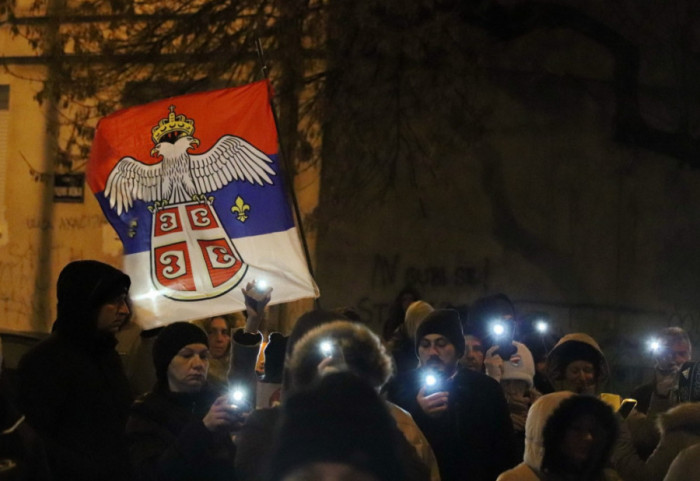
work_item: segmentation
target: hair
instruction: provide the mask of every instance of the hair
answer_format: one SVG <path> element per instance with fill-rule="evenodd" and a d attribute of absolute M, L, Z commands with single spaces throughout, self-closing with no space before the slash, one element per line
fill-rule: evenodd
<path fill-rule="evenodd" d="M 277 426 L 271 462 L 268 467 L 268 480 L 278 481 L 293 473 L 298 474 L 318 463 L 330 462 L 343 464 L 382 481 L 406 480 L 401 457 L 397 448 L 402 433 L 398 431 L 391 415 L 376 391 L 365 380 L 349 372 L 340 372 L 326 375 L 309 387 L 292 395 L 283 405 L 281 418 Z"/>
<path fill-rule="evenodd" d="M 584 415 L 593 415 L 596 421 L 604 432 L 604 439 L 598 441 L 602 444 L 599 459 L 590 460 L 589 464 L 582 469 L 576 469 L 576 473 L 591 475 L 591 479 L 602 472 L 606 465 L 618 436 L 618 424 L 615 415 L 610 406 L 596 397 L 588 395 L 574 395 L 562 401 L 547 420 L 543 430 L 543 437 L 544 454 L 541 465 L 541 471 L 556 474 L 572 472 L 573 468 L 568 460 L 562 455 L 561 450 L 567 431 L 576 419 Z"/>
<path fill-rule="evenodd" d="M 591 363 L 594 368 L 596 382 L 600 376 L 600 353 L 593 347 L 582 342 L 571 341 L 561 346 L 560 350 L 561 366 L 561 370 L 559 373 L 558 379 L 564 379 L 566 376 L 566 369 L 571 362 L 580 361 L 585 361 Z"/>
<path fill-rule="evenodd" d="M 334 321 L 315 328 L 306 333 L 298 342 L 289 364 L 293 385 L 297 389 L 310 385 L 319 377 L 318 365 L 324 358 L 318 347 L 321 341 L 325 339 L 332 339 L 342 351 L 345 363 L 349 371 L 364 379 L 376 388 L 384 385 L 393 373 L 392 362 L 380 340 L 371 330 L 361 324 L 344 321 Z"/>
<path fill-rule="evenodd" d="M 684 342 L 688 343 L 689 347 L 693 347 L 692 346 L 688 333 L 680 327 L 672 326 L 674 327 L 667 327 L 663 329 L 659 332 L 659 338 L 665 340 L 670 344 L 674 344 L 678 342 Z"/>
<path fill-rule="evenodd" d="M 227 327 L 229 331 L 236 328 L 240 327 L 245 324 L 245 318 L 238 313 L 229 313 L 227 314 L 216 315 L 202 320 L 199 323 L 206 332 L 209 333 L 211 328 L 211 325 L 214 319 L 218 318 L 222 318 L 226 323 Z"/>

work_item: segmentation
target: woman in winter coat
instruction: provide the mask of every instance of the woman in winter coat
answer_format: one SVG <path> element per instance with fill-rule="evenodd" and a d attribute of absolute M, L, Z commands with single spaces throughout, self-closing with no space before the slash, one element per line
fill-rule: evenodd
<path fill-rule="evenodd" d="M 241 412 L 227 396 L 218 396 L 216 392 L 207 388 L 206 379 L 209 360 L 208 339 L 206 333 L 195 325 L 184 322 L 177 322 L 166 327 L 161 331 L 153 347 L 153 357 L 157 379 L 156 388 L 133 405 L 126 431 L 131 460 L 137 479 L 153 481 L 191 481 L 235 480 L 234 464 L 235 448 L 230 434 L 239 427 L 243 420 Z"/>
<path fill-rule="evenodd" d="M 546 367 L 547 376 L 556 391 L 570 391 L 580 394 L 587 394 L 598 395 L 609 378 L 610 370 L 605 357 L 597 342 L 590 336 L 584 333 L 572 333 L 562 337 L 547 356 Z"/>
<path fill-rule="evenodd" d="M 697 443 L 681 451 L 676 457 L 672 463 L 663 481 L 686 481 L 694 479 L 700 471 L 700 443 Z"/>
<path fill-rule="evenodd" d="M 617 424 L 614 414 L 609 406 L 593 396 L 579 395 L 566 391 L 561 391 L 542 396 L 531 407 L 526 424 L 525 452 L 523 462 L 514 468 L 501 474 L 496 481 L 606 481 L 619 480 L 615 473 L 605 468 L 617 436 Z"/>
<path fill-rule="evenodd" d="M 239 479 L 246 481 L 261 480 L 271 461 L 275 427 L 279 421 L 286 399 L 294 392 L 306 389 L 315 382 L 319 373 L 318 366 L 325 356 L 319 349 L 321 340 L 332 340 L 334 354 L 342 357 L 346 369 L 369 381 L 377 388 L 386 382 L 391 373 L 391 361 L 376 335 L 364 326 L 344 320 L 342 315 L 327 311 L 314 310 L 306 313 L 299 318 L 293 329 L 287 344 L 282 405 L 271 409 L 258 409 L 251 414 L 237 437 L 237 448 L 236 468 Z M 395 421 L 394 428 L 404 434 L 398 440 L 401 462 L 405 463 L 406 481 L 439 481 L 439 473 L 433 452 L 423 434 L 408 413 L 397 407 L 387 406 Z"/>
<path fill-rule="evenodd" d="M 662 481 L 671 464 L 679 453 L 686 448 L 700 442 L 700 402 L 686 402 L 678 405 L 666 412 L 658 415 L 657 424 L 661 437 L 657 447 L 645 462 L 638 454 L 633 444 L 627 427 L 623 424 L 620 440 L 617 445 L 613 457 L 613 465 L 623 479 L 638 481 Z"/>

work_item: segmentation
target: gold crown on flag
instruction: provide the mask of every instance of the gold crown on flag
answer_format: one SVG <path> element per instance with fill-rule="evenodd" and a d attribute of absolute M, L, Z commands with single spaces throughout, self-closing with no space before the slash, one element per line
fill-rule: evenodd
<path fill-rule="evenodd" d="M 187 135 L 192 135 L 194 132 L 194 120 L 186 118 L 186 116 L 182 114 L 175 116 L 175 106 L 171 105 L 169 108 L 170 111 L 167 119 L 161 119 L 158 125 L 152 128 L 152 138 L 155 144 L 159 143 L 161 138 L 166 135 L 175 132 L 183 133 Z"/>

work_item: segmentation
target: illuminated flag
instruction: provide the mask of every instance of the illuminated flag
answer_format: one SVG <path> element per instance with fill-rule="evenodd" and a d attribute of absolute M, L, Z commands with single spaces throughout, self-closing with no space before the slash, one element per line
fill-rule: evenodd
<path fill-rule="evenodd" d="M 93 143 L 88 168 L 88 182 L 109 221 L 117 232 L 124 246 L 124 269 L 132 278 L 131 294 L 138 324 L 147 329 L 175 322 L 243 310 L 245 306 L 240 288 L 253 278 L 274 287 L 273 303 L 281 303 L 303 298 L 318 297 L 318 289 L 309 274 L 285 191 L 279 163 L 277 134 L 269 100 L 269 82 L 262 81 L 241 87 L 181 96 L 119 111 L 100 120 Z"/>

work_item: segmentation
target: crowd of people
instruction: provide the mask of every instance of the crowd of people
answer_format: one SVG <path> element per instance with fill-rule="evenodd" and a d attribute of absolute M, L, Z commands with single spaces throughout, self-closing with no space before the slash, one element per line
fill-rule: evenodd
<path fill-rule="evenodd" d="M 0 450 L 13 438 L 12 467 L 0 468 L 0 479 L 51 481 L 209 480 L 256 481 L 347 480 L 370 481 L 672 481 L 700 479 L 700 368 L 692 362 L 691 339 L 683 329 L 671 326 L 658 332 L 653 379 L 625 396 L 604 391 L 612 374 L 601 346 L 588 333 L 576 332 L 553 338 L 523 325 L 510 299 L 501 293 L 476 300 L 468 309 L 435 308 L 412 289 L 402 291 L 379 337 L 351 309 L 311 310 L 297 319 L 289 336 L 260 331 L 273 288 L 261 289 L 253 281 L 243 288 L 246 312 L 175 323 L 141 335 L 149 360 L 138 369 L 151 386 L 131 382 L 115 348 L 116 334 L 130 322 L 129 276 L 99 261 L 73 261 L 62 270 L 57 283 L 57 316 L 51 335 L 28 352 L 17 367 L 17 397 L 1 399 L 6 428 L 0 435 Z"/>

